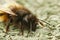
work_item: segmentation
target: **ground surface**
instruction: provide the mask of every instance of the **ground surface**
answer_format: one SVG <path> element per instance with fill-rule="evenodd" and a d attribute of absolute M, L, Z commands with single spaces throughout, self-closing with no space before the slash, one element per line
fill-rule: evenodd
<path fill-rule="evenodd" d="M 50 26 L 43 22 L 45 25 L 46 26 L 42 28 L 42 27 L 37 28 L 36 32 L 32 33 L 34 34 L 29 34 L 27 37 L 27 32 L 25 30 L 23 37 L 22 35 L 18 35 L 19 32 L 18 29 L 14 29 L 14 31 L 12 27 L 11 26 L 10 31 L 7 35 L 2 31 L 6 29 L 5 28 L 3 24 L 1 22 L 0 27 L 0 40 L 60 40 L 60 0 L 17 0 L 17 2 L 21 3 L 23 5 L 27 8 L 40 19 L 43 20 L 44 20 L 51 24 L 51 26 Z M 54 26 L 53 27 L 53 25 L 54 25 Z M 4 36 L 5 35 L 7 36 Z"/>

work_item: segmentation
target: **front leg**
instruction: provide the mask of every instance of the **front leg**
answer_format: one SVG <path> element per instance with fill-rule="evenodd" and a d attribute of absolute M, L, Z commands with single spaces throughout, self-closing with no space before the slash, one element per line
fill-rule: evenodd
<path fill-rule="evenodd" d="M 19 29 L 21 29 L 21 33 L 22 32 L 21 34 L 23 35 L 24 29 L 23 25 L 20 21 L 19 26 L 20 24 Z"/>
<path fill-rule="evenodd" d="M 32 30 L 32 23 L 30 21 L 29 25 L 29 29 L 28 33 L 30 33 Z"/>

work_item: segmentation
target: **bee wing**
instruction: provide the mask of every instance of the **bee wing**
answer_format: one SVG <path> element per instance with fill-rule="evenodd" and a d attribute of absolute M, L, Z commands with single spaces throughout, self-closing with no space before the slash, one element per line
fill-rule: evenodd
<path fill-rule="evenodd" d="M 0 6 L 0 10 L 12 15 L 16 15 L 17 16 L 11 9 L 14 7 L 19 8 L 23 6 L 21 6 L 17 3 L 16 2 L 15 0 L 3 0 L 7 2 L 6 3 Z"/>
<path fill-rule="evenodd" d="M 0 9 L 1 10 L 8 13 L 9 14 L 18 16 L 14 13 L 14 11 L 13 13 L 11 9 L 15 7 L 18 9 L 23 7 L 21 6 L 23 5 L 18 4 L 15 0 L 4 0 L 7 2 L 1 6 Z"/>
<path fill-rule="evenodd" d="M 13 15 L 17 15 L 9 9 L 8 8 L 4 8 L 0 6 L 0 10 L 7 13 Z"/>

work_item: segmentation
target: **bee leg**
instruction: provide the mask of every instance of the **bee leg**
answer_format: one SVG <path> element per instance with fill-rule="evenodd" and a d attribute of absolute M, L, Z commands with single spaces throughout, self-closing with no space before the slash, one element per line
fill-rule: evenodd
<path fill-rule="evenodd" d="M 9 30 L 10 22 L 10 19 L 6 24 L 6 34 Z"/>
<path fill-rule="evenodd" d="M 32 30 L 32 24 L 30 22 L 30 33 Z"/>
<path fill-rule="evenodd" d="M 29 29 L 27 36 L 28 38 L 28 36 L 32 36 L 32 31 L 31 33 L 33 26 L 33 25 L 30 21 L 29 26 L 28 31 Z"/>
<path fill-rule="evenodd" d="M 9 30 L 9 26 L 10 25 L 6 26 L 6 34 Z"/>
<path fill-rule="evenodd" d="M 2 31 L 6 34 L 2 37 L 6 37 L 8 33 L 9 29 L 10 22 L 6 22 L 5 24 L 6 28 L 6 30 L 4 31 Z"/>
<path fill-rule="evenodd" d="M 36 24 L 33 24 L 32 29 L 32 31 L 35 31 L 36 29 Z"/>
<path fill-rule="evenodd" d="M 21 24 L 21 30 L 23 36 L 23 26 Z"/>
<path fill-rule="evenodd" d="M 31 26 L 32 26 L 30 22 L 29 24 L 29 26 L 28 31 L 29 29 L 28 33 L 32 32 L 31 31 Z"/>
<path fill-rule="evenodd" d="M 23 36 L 23 32 L 24 28 L 20 22 L 20 27 L 18 28 L 20 28 L 22 33 L 21 33 Z"/>
<path fill-rule="evenodd" d="M 30 21 L 29 25 L 29 29 L 28 33 L 30 33 L 32 30 L 32 23 Z"/>

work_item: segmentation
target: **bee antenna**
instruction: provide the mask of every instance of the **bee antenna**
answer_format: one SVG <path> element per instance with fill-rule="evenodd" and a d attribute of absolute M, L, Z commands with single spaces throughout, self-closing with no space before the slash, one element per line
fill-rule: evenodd
<path fill-rule="evenodd" d="M 43 22 L 44 22 L 50 26 L 55 26 L 53 25 L 52 25 L 49 23 L 43 20 L 39 20 Z"/>

